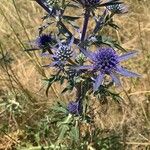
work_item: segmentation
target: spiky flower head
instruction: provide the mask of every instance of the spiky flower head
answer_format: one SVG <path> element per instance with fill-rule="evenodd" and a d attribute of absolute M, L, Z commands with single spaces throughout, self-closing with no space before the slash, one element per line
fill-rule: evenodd
<path fill-rule="evenodd" d="M 73 56 L 73 52 L 72 47 L 74 40 L 73 36 L 69 41 L 70 42 L 66 41 L 68 42 L 62 42 L 57 38 L 58 45 L 54 48 L 53 47 L 54 53 L 53 57 L 55 60 L 62 61 L 60 62 L 65 61 L 66 61 L 72 57 Z"/>
<path fill-rule="evenodd" d="M 93 66 L 94 70 L 99 71 L 101 71 L 103 73 L 108 74 L 114 69 L 115 69 L 119 62 L 118 57 L 116 53 L 113 49 L 109 48 L 110 49 L 105 48 L 101 48 L 103 49 L 97 51 L 94 56 L 94 62 Z"/>
<path fill-rule="evenodd" d="M 39 36 L 36 40 L 36 44 L 38 47 L 43 49 L 44 48 L 49 47 L 49 45 L 52 41 L 52 39 L 51 35 L 47 34 L 43 34 Z"/>
<path fill-rule="evenodd" d="M 123 61 L 128 59 L 132 57 L 136 54 L 137 54 L 137 51 L 132 51 L 127 53 L 120 56 L 115 52 L 115 50 L 110 47 L 103 47 L 95 52 L 95 53 L 87 51 L 88 50 L 81 49 L 82 52 L 88 57 L 92 60 L 93 63 L 94 64 L 85 66 L 77 67 L 77 69 L 88 69 L 95 73 L 99 72 L 98 76 L 95 78 L 93 86 L 94 86 L 94 91 L 97 91 L 100 85 L 102 85 L 102 84 L 105 74 L 110 75 L 112 79 L 115 83 L 116 85 L 120 85 L 120 82 L 116 75 L 116 73 L 118 73 L 125 76 L 130 77 L 139 77 L 139 75 L 130 71 L 129 71 L 122 67 L 120 63 Z"/>
<path fill-rule="evenodd" d="M 72 45 L 74 41 L 74 40 L 73 36 L 70 40 L 69 38 L 69 41 L 65 41 L 65 43 L 63 40 L 63 42 L 58 39 L 59 38 L 56 38 L 58 43 L 56 44 L 58 45 L 54 45 L 56 46 L 51 48 L 52 52 L 52 54 L 50 56 L 53 60 L 51 64 L 45 66 L 53 67 L 57 67 L 55 68 L 62 70 L 60 71 L 65 71 L 65 65 L 67 64 L 67 60 L 68 61 L 72 58 L 74 53 L 72 49 Z"/>
<path fill-rule="evenodd" d="M 72 101 L 70 102 L 69 103 L 67 107 L 68 112 L 72 114 L 79 115 L 81 112 L 81 107 L 80 109 L 79 101 L 76 102 Z"/>
<path fill-rule="evenodd" d="M 66 44 L 62 44 L 60 45 L 59 45 L 58 49 L 57 49 L 55 54 L 59 61 L 65 61 L 73 56 L 72 55 L 73 52 L 70 47 Z"/>
<path fill-rule="evenodd" d="M 126 5 L 122 3 L 118 4 L 115 4 L 107 6 L 106 8 L 113 13 L 118 14 L 123 14 L 128 12 L 128 8 L 127 5 Z M 112 0 L 109 0 L 110 3 Z"/>

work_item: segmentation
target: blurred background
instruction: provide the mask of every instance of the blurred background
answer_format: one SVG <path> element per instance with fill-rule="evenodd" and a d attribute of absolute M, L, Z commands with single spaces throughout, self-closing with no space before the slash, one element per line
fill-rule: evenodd
<path fill-rule="evenodd" d="M 43 79 L 51 74 L 51 69 L 40 67 L 44 64 L 39 52 L 33 52 L 31 53 L 25 52 L 25 48 L 29 48 L 29 43 L 35 40 L 38 35 L 38 29 L 41 24 L 42 26 L 42 18 L 45 13 L 34 1 L 26 0 L 0 0 L 0 78 L 0 150 L 6 149 L 7 150 L 21 143 L 27 143 L 31 145 L 35 142 L 28 138 L 28 132 L 26 131 L 26 127 L 31 128 L 40 120 L 54 102 L 62 99 L 67 102 L 73 94 L 62 95 L 59 86 L 55 85 L 51 88 L 48 97 L 45 94 L 46 84 Z M 126 48 L 128 50 L 137 50 L 141 52 L 137 57 L 125 63 L 128 68 L 143 75 L 140 79 L 132 79 L 122 78 L 123 86 L 123 91 L 119 91 L 124 100 L 127 105 L 118 106 L 114 102 L 110 102 L 107 104 L 100 105 L 95 102 L 95 111 L 96 115 L 95 119 L 99 127 L 104 130 L 111 133 L 112 131 L 121 135 L 126 141 L 127 149 L 132 150 L 150 150 L 150 47 L 150 0 L 124 0 L 129 6 L 129 13 L 122 16 L 116 15 L 114 19 L 121 30 L 115 31 L 110 29 L 105 31 L 107 35 L 107 31 L 111 35 L 118 40 L 122 47 Z M 93 23 L 90 23 L 89 30 L 91 29 Z M 71 11 L 67 13 L 73 13 Z"/>

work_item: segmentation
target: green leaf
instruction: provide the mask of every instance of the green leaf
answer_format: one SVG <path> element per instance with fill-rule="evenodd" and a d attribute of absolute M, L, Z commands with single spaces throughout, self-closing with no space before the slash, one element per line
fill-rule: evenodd
<path fill-rule="evenodd" d="M 67 110 L 65 108 L 57 106 L 55 106 L 51 109 L 57 111 L 58 112 L 67 113 Z"/>
<path fill-rule="evenodd" d="M 71 129 L 70 133 L 71 139 L 75 141 L 76 143 L 79 139 L 79 128 L 78 127 L 74 127 L 74 125 Z"/>
<path fill-rule="evenodd" d="M 65 87 L 61 93 L 62 93 L 62 94 L 68 91 L 72 91 L 73 89 L 74 88 L 70 85 L 69 84 L 66 88 Z"/>
<path fill-rule="evenodd" d="M 127 50 L 123 48 L 123 47 L 116 43 L 114 43 L 114 46 L 120 50 L 124 52 L 127 52 Z"/>
<path fill-rule="evenodd" d="M 43 146 L 45 147 L 39 146 L 31 146 L 26 148 L 22 148 L 18 147 L 17 150 L 48 150 L 52 149 L 53 150 L 53 149 L 60 150 L 62 148 L 64 149 L 62 150 L 66 150 L 66 146 L 65 145 L 61 145 L 57 146 L 53 144 L 49 145 L 51 146 Z"/>
<path fill-rule="evenodd" d="M 76 22 L 72 21 L 68 21 L 68 23 L 76 29 L 79 29 L 79 27 Z"/>
<path fill-rule="evenodd" d="M 60 129 L 61 130 L 58 138 L 58 142 L 57 140 L 58 143 L 64 139 L 65 135 L 69 129 L 68 125 L 64 124 L 66 125 L 61 126 Z"/>
<path fill-rule="evenodd" d="M 46 96 L 48 96 L 48 93 L 49 89 L 54 81 L 55 81 L 55 76 L 51 77 L 53 78 L 46 79 L 44 80 L 48 81 L 48 84 L 46 90 Z"/>
<path fill-rule="evenodd" d="M 113 23 L 109 23 L 109 27 L 110 26 L 115 29 L 118 30 L 116 29 L 120 29 L 120 27 Z"/>
<path fill-rule="evenodd" d="M 58 122 L 57 126 L 60 127 L 66 124 L 68 124 L 72 122 L 72 114 L 68 114 L 68 115 L 63 122 Z"/>
<path fill-rule="evenodd" d="M 63 16 L 63 19 L 67 20 L 74 21 L 80 18 L 80 17 L 68 16 Z"/>
<path fill-rule="evenodd" d="M 64 93 L 68 91 L 72 91 L 74 87 L 74 84 L 69 84 L 66 88 L 65 87 L 61 93 Z"/>
<path fill-rule="evenodd" d="M 58 75 L 58 72 L 56 75 L 52 75 L 52 77 L 48 79 L 46 79 L 44 80 L 49 82 L 48 83 L 46 90 L 46 96 L 48 96 L 48 93 L 49 89 L 54 82 L 60 81 L 60 84 L 63 84 L 65 79 L 66 79 L 66 77 L 61 75 Z"/>
<path fill-rule="evenodd" d="M 77 3 L 71 4 L 71 3 L 67 5 L 68 7 L 79 8 L 80 8 L 80 5 Z"/>
<path fill-rule="evenodd" d="M 63 81 L 67 78 L 64 76 L 63 75 L 60 79 L 60 83 L 61 85 L 65 82 Z"/>

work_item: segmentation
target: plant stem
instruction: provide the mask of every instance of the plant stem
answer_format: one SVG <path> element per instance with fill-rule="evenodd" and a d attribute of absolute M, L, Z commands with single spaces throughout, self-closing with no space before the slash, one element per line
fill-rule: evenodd
<path fill-rule="evenodd" d="M 76 87 L 77 91 L 76 96 L 77 97 L 76 101 L 79 101 L 79 108 L 80 106 L 79 111 L 80 109 L 82 114 L 82 110 L 83 100 L 85 95 L 84 90 L 84 86 L 82 84 L 82 80 Z M 83 29 L 82 30 L 81 41 L 82 43 L 85 39 L 87 29 L 90 15 L 90 11 L 86 8 L 84 18 Z"/>
<path fill-rule="evenodd" d="M 35 0 L 42 8 L 50 14 L 51 13 L 50 9 L 43 4 L 42 0 Z"/>
<path fill-rule="evenodd" d="M 69 30 L 61 20 L 58 22 L 58 26 L 59 25 L 68 33 L 71 38 L 73 35 L 71 32 L 70 30 L 69 32 Z M 74 39 L 74 43 L 77 44 L 79 43 L 79 39 L 75 38 Z"/>
<path fill-rule="evenodd" d="M 56 16 L 52 14 L 50 10 L 47 6 L 44 5 L 42 0 L 35 0 L 47 13 L 52 15 L 54 17 Z M 59 22 L 58 20 L 58 25 L 59 25 L 68 33 L 71 38 L 73 35 L 71 32 L 70 30 L 69 32 L 69 30 L 61 20 Z M 77 44 L 79 43 L 79 39 L 75 38 L 74 39 L 74 43 Z"/>
<path fill-rule="evenodd" d="M 84 22 L 82 31 L 81 42 L 84 41 L 86 33 L 89 20 L 90 14 L 90 10 L 86 9 L 85 12 L 84 18 Z"/>
<path fill-rule="evenodd" d="M 115 14 L 113 13 L 111 13 L 108 20 L 105 20 L 107 16 L 105 15 L 107 15 L 105 11 L 103 14 L 99 19 L 99 20 L 96 25 L 93 31 L 93 33 L 91 37 L 97 34 L 97 32 L 98 32 L 103 29 L 104 26 L 107 25 L 107 24 L 112 18 Z M 106 22 L 103 22 L 104 21 Z"/>

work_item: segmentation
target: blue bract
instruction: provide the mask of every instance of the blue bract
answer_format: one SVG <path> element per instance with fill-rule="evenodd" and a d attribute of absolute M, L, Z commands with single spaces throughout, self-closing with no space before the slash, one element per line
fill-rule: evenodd
<path fill-rule="evenodd" d="M 120 61 L 121 62 L 128 59 L 132 57 L 136 54 L 137 54 L 137 51 L 132 51 L 127 53 L 120 56 L 115 52 L 115 50 L 110 47 L 104 47 L 95 52 L 90 52 L 86 50 L 82 49 L 81 50 L 87 57 L 91 59 L 93 64 L 92 65 L 88 65 L 79 67 L 76 68 L 79 69 L 87 69 L 92 71 L 93 72 L 99 72 L 98 76 L 97 76 L 93 85 L 94 91 L 97 91 L 100 85 L 102 85 L 102 84 L 105 74 L 110 75 L 112 79 L 115 83 L 116 85 L 120 85 L 120 82 L 116 75 L 116 73 L 118 73 L 125 76 L 130 77 L 139 77 L 139 75 L 130 71 L 127 70 L 120 65 Z"/>
<path fill-rule="evenodd" d="M 75 102 L 71 101 L 71 103 L 70 101 L 67 107 L 67 108 L 69 112 L 69 113 L 78 115 L 79 114 L 80 114 L 79 101 Z"/>

